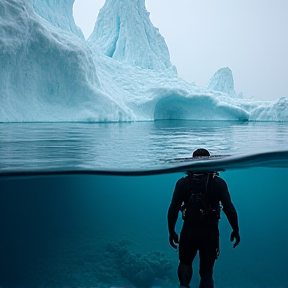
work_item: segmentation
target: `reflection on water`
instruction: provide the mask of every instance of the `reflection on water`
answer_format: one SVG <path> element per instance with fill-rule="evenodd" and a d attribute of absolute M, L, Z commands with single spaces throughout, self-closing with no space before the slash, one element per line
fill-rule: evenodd
<path fill-rule="evenodd" d="M 14 169 L 21 170 L 30 168 L 37 169 L 58 168 L 62 169 L 73 168 L 84 168 L 97 169 L 101 168 L 124 169 L 150 168 L 164 164 L 167 160 L 182 157 L 189 157 L 194 149 L 201 147 L 206 147 L 214 154 L 250 154 L 268 151 L 274 151 L 287 149 L 288 137 L 288 123 L 262 123 L 218 121 L 156 121 L 154 122 L 118 123 L 20 123 L 0 124 L 0 169 L 5 170 Z"/>

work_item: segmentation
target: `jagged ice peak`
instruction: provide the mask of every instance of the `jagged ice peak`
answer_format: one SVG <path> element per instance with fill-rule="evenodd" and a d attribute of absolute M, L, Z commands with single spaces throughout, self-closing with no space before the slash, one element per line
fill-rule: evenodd
<path fill-rule="evenodd" d="M 218 91 L 225 93 L 233 97 L 237 96 L 234 89 L 234 84 L 233 75 L 231 69 L 227 67 L 225 67 L 218 70 L 217 70 L 210 80 L 208 84 L 207 89 L 211 90 Z"/>
<path fill-rule="evenodd" d="M 172 66 L 170 60 L 169 51 L 164 39 L 157 28 L 155 28 L 151 22 L 145 6 L 145 0 L 107 0 L 98 15 L 94 30 L 88 40 L 90 47 L 96 52 L 101 52 L 110 57 L 120 62 L 145 69 L 158 70 L 164 70 Z"/>

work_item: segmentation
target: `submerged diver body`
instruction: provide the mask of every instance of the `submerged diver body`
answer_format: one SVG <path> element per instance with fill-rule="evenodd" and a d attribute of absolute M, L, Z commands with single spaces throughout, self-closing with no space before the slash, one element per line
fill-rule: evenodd
<path fill-rule="evenodd" d="M 192 269 L 192 263 L 198 251 L 199 253 L 200 265 L 199 269 L 200 279 L 200 288 L 214 288 L 213 273 L 213 269 L 215 261 L 219 255 L 219 233 L 218 222 L 220 218 L 221 204 L 224 212 L 232 228 L 231 241 L 235 241 L 233 248 L 239 244 L 240 240 L 237 213 L 234 206 L 231 201 L 230 195 L 225 181 L 214 173 L 198 172 L 200 173 L 189 173 L 186 177 L 182 178 L 177 181 L 171 203 L 168 212 L 168 220 L 169 240 L 170 244 L 173 248 L 177 248 L 176 244 L 179 244 L 179 257 L 178 276 L 181 287 L 189 287 L 193 272 Z M 181 211 L 184 222 L 180 235 L 180 242 L 175 231 L 175 227 L 178 217 L 179 211 Z M 193 157 L 205 157 L 210 156 L 209 150 L 204 149 L 198 149 L 193 152 Z"/>

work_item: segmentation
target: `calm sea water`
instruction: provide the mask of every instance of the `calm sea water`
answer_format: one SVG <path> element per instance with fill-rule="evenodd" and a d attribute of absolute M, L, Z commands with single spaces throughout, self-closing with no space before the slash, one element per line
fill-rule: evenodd
<path fill-rule="evenodd" d="M 103 168 L 114 169 L 130 169 L 153 168 L 167 164 L 167 160 L 182 157 L 190 157 L 193 150 L 199 147 L 208 148 L 213 155 L 224 154 L 235 155 L 252 154 L 269 151 L 288 150 L 288 123 L 274 123 L 268 122 L 264 123 L 213 121 L 158 121 L 154 122 L 85 124 L 81 123 L 24 123 L 0 124 L 0 170 L 42 169 L 57 168 L 61 169 L 72 168 L 82 168 L 99 169 Z"/>
<path fill-rule="evenodd" d="M 221 256 L 216 262 L 214 275 L 216 288 L 249 287 L 288 288 L 288 219 L 287 215 L 288 197 L 288 123 L 260 123 L 164 121 L 160 122 L 109 124 L 85 124 L 77 123 L 47 124 L 0 124 L 0 287 L 155 287 L 178 287 L 177 275 L 178 255 L 168 244 L 167 211 L 176 181 L 184 175 L 185 169 L 211 169 L 224 167 L 226 171 L 219 174 L 228 184 L 232 200 L 239 214 L 241 244 L 234 250 L 229 240 L 231 229 L 223 212 L 220 222 Z M 172 162 L 174 158 L 190 156 L 192 151 L 199 147 L 206 147 L 215 155 L 235 155 L 215 162 L 183 163 Z M 198 288 L 199 278 L 196 258 L 191 288 Z M 182 224 L 180 218 L 176 226 L 179 233 Z M 142 171 L 141 177 L 132 171 Z"/>

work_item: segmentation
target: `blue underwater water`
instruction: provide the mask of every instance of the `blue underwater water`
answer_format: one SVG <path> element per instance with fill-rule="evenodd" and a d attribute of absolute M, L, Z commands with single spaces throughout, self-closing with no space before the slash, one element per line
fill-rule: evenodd
<path fill-rule="evenodd" d="M 234 250 L 229 240 L 231 229 L 223 212 L 220 221 L 220 257 L 216 262 L 214 271 L 215 287 L 253 287 L 286 288 L 288 284 L 288 222 L 287 217 L 288 195 L 288 150 L 284 150 L 288 135 L 286 126 L 268 124 L 198 123 L 188 122 L 143 123 L 101 126 L 75 124 L 75 128 L 69 124 L 50 125 L 20 124 L 2 126 L 0 137 L 1 144 L 0 195 L 0 287 L 178 287 L 177 273 L 178 255 L 168 244 L 167 213 L 176 181 L 185 175 L 185 170 L 213 170 L 226 169 L 219 174 L 227 183 L 234 204 L 238 212 L 241 238 L 240 245 Z M 234 156 L 209 161 L 191 162 L 176 162 L 173 158 L 191 156 L 191 150 L 200 146 L 211 147 L 213 154 L 229 154 Z M 199 286 L 198 263 L 197 258 L 193 265 L 194 271 L 191 288 Z M 105 160 L 105 146 L 121 158 L 120 162 Z M 96 131 L 94 146 L 88 141 L 92 130 Z M 120 139 L 123 146 L 123 157 L 116 148 Z M 150 160 L 139 161 L 149 155 L 146 147 L 150 147 Z M 130 151 L 123 143 L 133 143 Z M 177 232 L 181 230 L 181 218 L 177 224 Z M 97 136 L 106 143 L 97 143 Z M 126 131 L 138 129 L 131 134 Z M 161 157 L 157 156 L 158 151 L 162 151 Z M 101 161 L 97 163 L 97 152 Z M 167 161 L 163 161 L 165 152 Z M 134 157 L 127 157 L 128 153 Z"/>

